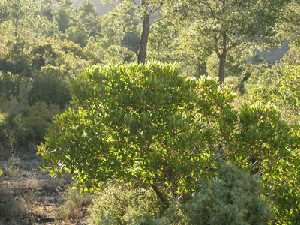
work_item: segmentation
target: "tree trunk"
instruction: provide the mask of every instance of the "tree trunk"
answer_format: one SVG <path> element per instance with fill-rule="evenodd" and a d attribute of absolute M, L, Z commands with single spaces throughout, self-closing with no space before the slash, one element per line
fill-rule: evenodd
<path fill-rule="evenodd" d="M 222 42 L 221 51 L 218 51 L 217 49 L 218 54 L 219 62 L 218 79 L 221 86 L 224 84 L 225 78 L 225 66 L 227 58 L 228 48 L 228 40 L 227 35 L 225 31 L 223 31 L 221 35 L 222 37 Z M 222 3 L 225 4 L 225 2 Z"/>
<path fill-rule="evenodd" d="M 148 12 L 145 12 L 143 19 L 143 28 L 141 36 L 139 50 L 138 59 L 138 63 L 141 64 L 145 64 L 147 55 L 147 47 L 149 35 L 150 29 L 150 17 Z"/>
<path fill-rule="evenodd" d="M 223 85 L 225 80 L 225 66 L 227 55 L 226 49 L 225 51 L 224 49 L 223 53 L 218 56 L 219 60 L 218 78 L 220 84 Z"/>

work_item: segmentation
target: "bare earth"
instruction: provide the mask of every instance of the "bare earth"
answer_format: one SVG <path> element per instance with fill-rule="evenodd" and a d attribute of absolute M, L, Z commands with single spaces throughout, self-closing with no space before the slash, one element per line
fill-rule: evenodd
<path fill-rule="evenodd" d="M 33 225 L 42 224 L 46 225 L 57 224 L 67 224 L 62 222 L 57 222 L 56 216 L 59 205 L 62 201 L 62 194 L 64 189 L 68 182 L 64 179 L 54 179 L 39 169 L 39 159 L 31 159 L 33 160 L 18 161 L 12 165 L 12 163 L 0 162 L 0 165 L 4 173 L 0 178 L 0 225 Z"/>

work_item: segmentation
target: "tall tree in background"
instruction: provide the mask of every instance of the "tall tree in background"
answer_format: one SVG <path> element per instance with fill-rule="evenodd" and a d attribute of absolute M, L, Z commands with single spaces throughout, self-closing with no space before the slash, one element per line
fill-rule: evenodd
<path fill-rule="evenodd" d="M 147 46 L 149 37 L 150 27 L 150 17 L 149 12 L 147 8 L 147 4 L 146 0 L 142 0 L 141 5 L 143 9 L 143 21 L 142 32 L 140 40 L 139 50 L 138 57 L 138 63 L 145 63 L 146 61 Z"/>
<path fill-rule="evenodd" d="M 34 22 L 33 18 L 35 17 L 33 16 L 37 16 L 37 12 L 39 7 L 37 2 L 33 0 L 10 0 L 12 1 L 8 1 L 9 14 L 9 18 L 11 21 L 13 25 L 14 35 L 15 40 L 18 42 L 18 40 L 22 38 L 21 37 L 22 30 L 26 29 L 27 27 L 31 27 Z"/>
<path fill-rule="evenodd" d="M 101 28 L 100 24 L 101 24 L 95 8 L 92 3 L 88 2 L 86 2 L 80 7 L 79 12 L 79 23 L 85 28 L 89 35 L 90 36 L 94 37 L 100 34 Z"/>
<path fill-rule="evenodd" d="M 161 0 L 141 0 L 141 4 L 140 5 L 142 12 L 143 18 L 142 27 L 142 31 L 140 39 L 139 49 L 138 58 L 138 63 L 142 63 L 143 65 L 146 61 L 147 53 L 147 46 L 149 38 L 150 28 L 151 24 L 150 23 L 150 16 L 160 10 L 161 5 L 162 7 L 163 1 Z"/>
<path fill-rule="evenodd" d="M 271 28 L 274 25 L 279 12 L 283 5 L 287 1 L 283 0 L 275 1 L 276 0 L 268 1 L 250 0 L 246 1 L 242 0 L 182 0 L 175 5 L 175 12 L 179 13 L 182 17 L 191 21 L 191 24 L 197 23 L 199 34 L 205 36 L 206 40 L 206 46 L 212 49 L 216 54 L 218 58 L 218 75 L 219 83 L 223 85 L 225 78 L 225 67 L 228 56 L 231 50 L 239 46 L 244 43 L 261 40 L 270 34 Z"/>
<path fill-rule="evenodd" d="M 141 32 L 138 45 L 137 56 L 137 63 L 142 64 L 146 63 L 147 53 L 147 48 L 152 20 L 152 18 L 158 17 L 160 15 L 158 15 L 163 4 L 163 2 L 168 2 L 165 0 L 123 0 L 119 2 L 123 4 L 133 5 L 135 6 L 137 11 L 136 16 L 141 16 L 142 20 Z M 108 1 L 103 1 L 106 2 L 115 2 L 111 0 L 106 0 Z"/>
<path fill-rule="evenodd" d="M 73 18 L 72 11 L 74 11 L 74 9 L 72 7 L 72 2 L 69 0 L 64 0 L 60 5 L 60 6 L 57 12 L 55 17 L 58 24 L 59 30 L 60 32 L 64 33 L 70 26 L 72 22 Z"/>
<path fill-rule="evenodd" d="M 22 7 L 22 0 L 14 0 L 12 1 L 11 2 L 11 17 L 13 22 L 14 28 L 14 35 L 17 42 L 18 42 L 20 37 L 19 36 L 19 29 L 21 24 L 21 20 L 24 16 L 24 11 Z"/>

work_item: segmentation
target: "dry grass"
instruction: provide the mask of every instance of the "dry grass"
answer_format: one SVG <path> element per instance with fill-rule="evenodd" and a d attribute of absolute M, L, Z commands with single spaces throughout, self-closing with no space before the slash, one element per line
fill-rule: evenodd
<path fill-rule="evenodd" d="M 5 220 L 9 220 L 11 218 L 18 218 L 24 216 L 26 207 L 26 202 L 23 198 L 19 198 L 15 197 L 12 193 L 7 190 L 0 189 L 0 218 L 1 218 Z"/>
<path fill-rule="evenodd" d="M 17 177 L 20 173 L 20 168 L 19 170 L 20 163 L 20 159 L 15 157 L 10 157 L 7 162 L 6 168 L 4 170 L 4 175 L 8 176 L 9 177 Z"/>
<path fill-rule="evenodd" d="M 79 190 L 73 187 L 69 187 L 66 191 L 64 195 L 64 201 L 58 211 L 57 216 L 58 221 L 67 223 L 70 222 L 77 224 L 80 220 L 83 223 L 84 218 L 86 214 L 87 208 L 91 203 L 92 202 L 92 198 L 90 194 L 81 193 Z"/>

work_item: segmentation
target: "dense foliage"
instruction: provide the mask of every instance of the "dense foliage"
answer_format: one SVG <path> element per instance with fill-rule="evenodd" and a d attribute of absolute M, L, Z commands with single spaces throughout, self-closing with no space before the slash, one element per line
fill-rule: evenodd
<path fill-rule="evenodd" d="M 70 108 L 56 118 L 55 123 L 48 134 L 45 144 L 41 145 L 39 151 L 54 173 L 70 172 L 78 182 L 92 188 L 97 188 L 99 183 L 119 179 L 152 189 L 157 195 L 164 207 L 168 207 L 172 199 L 189 199 L 192 193 L 197 191 L 202 178 L 213 176 L 215 167 L 224 160 L 228 160 L 262 178 L 263 192 L 272 201 L 278 221 L 297 220 L 299 205 L 298 173 L 300 140 L 297 126 L 291 125 L 281 119 L 280 112 L 273 107 L 256 103 L 242 105 L 238 110 L 234 109 L 233 95 L 227 88 L 220 88 L 216 81 L 209 79 L 189 79 L 180 75 L 177 69 L 170 65 L 151 64 L 144 66 L 134 64 L 126 66 L 93 67 L 80 75 L 72 84 L 74 97 Z M 285 174 L 290 174 L 290 184 L 285 181 Z"/>
<path fill-rule="evenodd" d="M 152 220 L 159 214 L 160 210 L 160 206 L 159 201 L 153 191 L 141 188 L 137 188 L 131 185 L 118 182 L 115 183 L 109 183 L 101 188 L 102 190 L 97 195 L 94 199 L 93 204 L 89 208 L 90 217 L 88 223 L 90 225 L 100 225 L 105 224 L 109 225 L 134 224 L 151 224 Z"/>
<path fill-rule="evenodd" d="M 189 224 L 195 225 L 218 224 L 226 224 L 231 225 L 246 224 L 250 225 L 267 224 L 271 217 L 269 210 L 261 195 L 259 185 L 255 178 L 233 167 L 227 165 L 219 169 L 216 177 L 214 177 L 210 182 L 205 182 L 201 188 L 199 193 L 196 194 L 190 202 L 186 203 L 187 212 L 189 219 Z"/>
<path fill-rule="evenodd" d="M 104 181 L 114 178 L 118 178 L 135 181 L 150 186 L 160 187 L 165 195 L 170 192 L 175 196 L 184 194 L 194 190 L 199 176 L 206 167 L 211 167 L 213 153 L 218 151 L 219 143 L 227 141 L 227 134 L 231 128 L 230 121 L 234 119 L 234 115 L 229 106 L 232 97 L 226 89 L 220 89 L 214 80 L 190 80 L 181 76 L 172 65 L 153 65 L 144 66 L 136 65 L 113 67 L 93 67 L 78 77 L 74 85 L 77 91 L 72 106 L 64 113 L 57 118 L 54 126 L 48 136 L 46 144 L 39 150 L 45 159 L 52 163 L 53 170 L 72 171 L 78 175 L 78 179 L 86 183 Z"/>
<path fill-rule="evenodd" d="M 118 225 L 125 224 L 131 225 L 135 224 L 156 225 L 198 225 L 221 224 L 227 225 L 238 224 L 256 225 L 261 224 L 266 224 L 271 220 L 271 215 L 269 207 L 260 191 L 260 186 L 257 179 L 242 171 L 230 165 L 222 165 L 217 171 L 216 175 L 211 180 L 202 182 L 199 192 L 195 193 L 191 199 L 182 204 L 177 201 L 168 209 L 161 213 L 158 199 L 155 196 L 155 192 L 145 189 L 138 188 L 125 184 L 117 183 L 106 185 L 102 188 L 89 209 L 91 215 L 89 221 L 89 225 L 112 224 Z"/>

